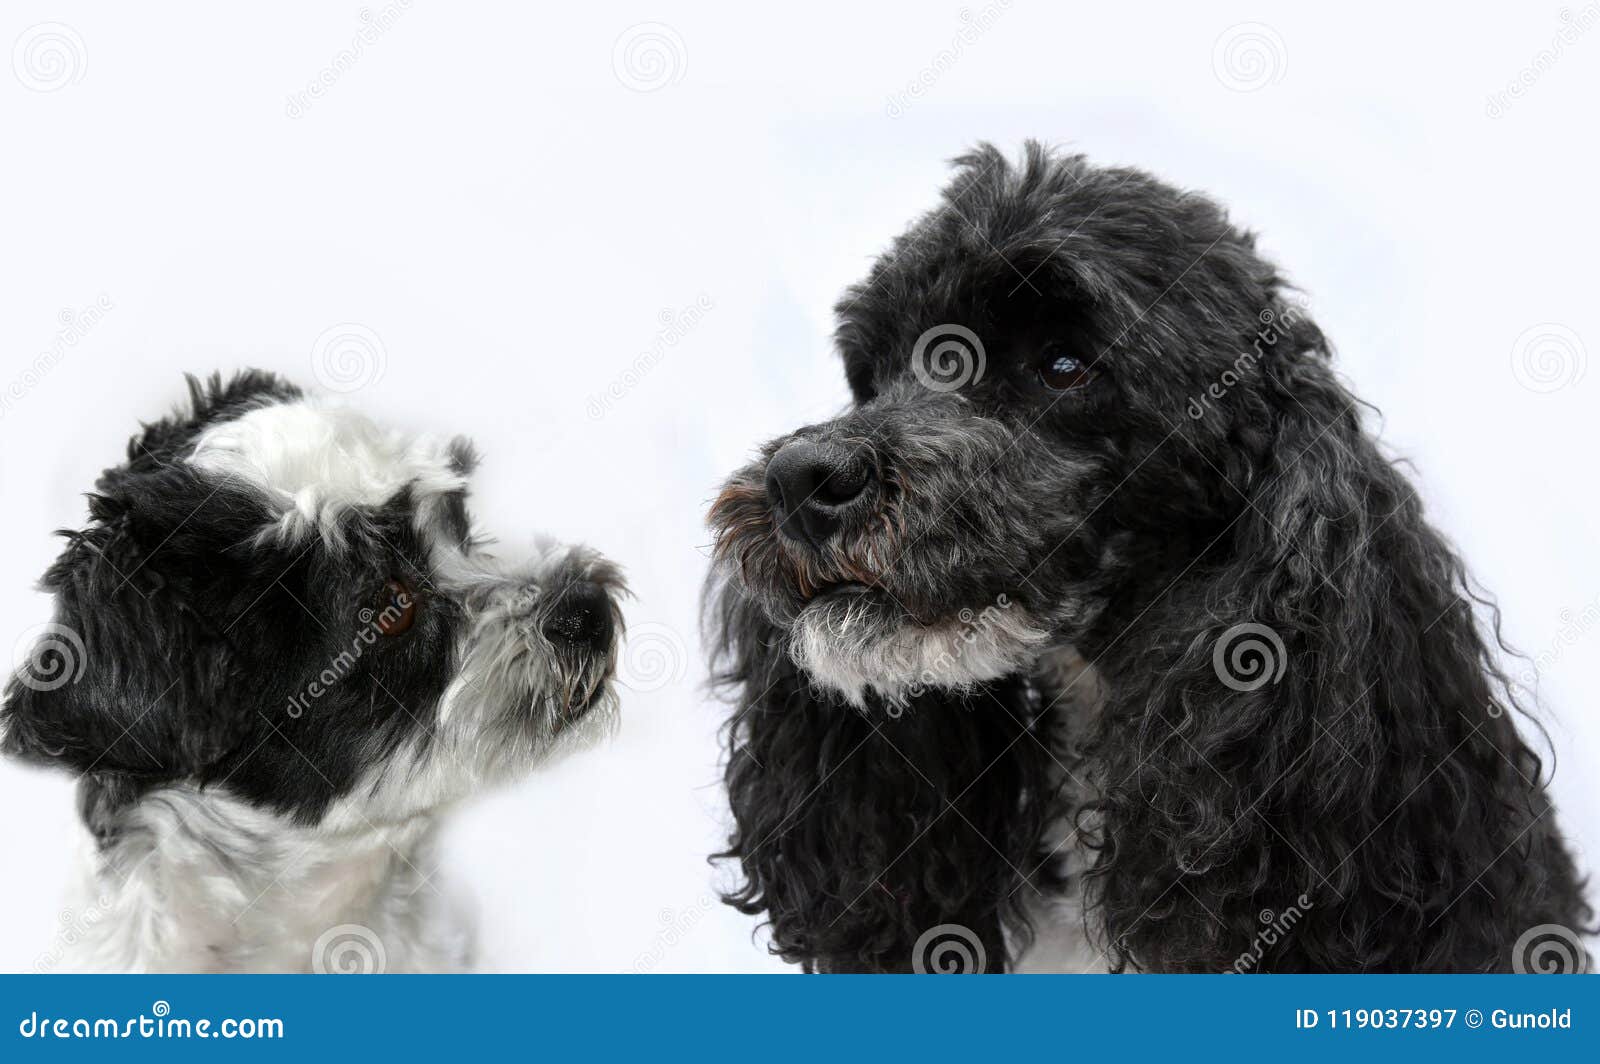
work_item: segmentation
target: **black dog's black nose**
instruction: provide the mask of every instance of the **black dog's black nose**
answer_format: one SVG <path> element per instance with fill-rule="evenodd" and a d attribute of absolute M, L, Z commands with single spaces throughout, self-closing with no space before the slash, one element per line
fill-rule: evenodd
<path fill-rule="evenodd" d="M 818 547 L 842 525 L 848 507 L 867 492 L 874 478 L 869 464 L 848 451 L 805 441 L 793 441 L 782 446 L 769 460 L 765 484 L 781 530 L 787 537 Z"/>
<path fill-rule="evenodd" d="M 548 611 L 542 625 L 543 633 L 554 643 L 586 648 L 597 648 L 607 646 L 615 632 L 610 598 L 600 585 L 586 580 L 580 580 L 562 588 Z"/>

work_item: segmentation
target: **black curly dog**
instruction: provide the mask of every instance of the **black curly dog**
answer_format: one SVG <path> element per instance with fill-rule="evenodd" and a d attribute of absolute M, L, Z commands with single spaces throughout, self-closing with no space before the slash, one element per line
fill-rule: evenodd
<path fill-rule="evenodd" d="M 1015 166 L 989 145 L 961 158 L 941 204 L 913 225 L 838 304 L 837 341 L 855 402 L 843 415 L 772 442 L 728 483 L 710 511 L 718 557 L 707 606 L 716 680 L 734 695 L 726 775 L 742 882 L 725 900 L 770 922 L 772 951 L 813 971 L 902 971 L 923 965 L 913 952 L 954 923 L 970 958 L 1009 968 L 1038 929 L 1036 897 L 1065 900 L 1098 967 L 1155 971 L 1487 971 L 1513 968 L 1513 947 L 1541 925 L 1562 925 L 1573 949 L 1592 916 L 1541 780 L 1541 760 L 1516 731 L 1517 696 L 1496 662 L 1498 616 L 1425 516 L 1416 493 L 1363 427 L 1358 402 L 1332 373 L 1329 344 L 1280 275 L 1216 204 L 1130 169 L 1103 169 L 1031 144 Z"/>

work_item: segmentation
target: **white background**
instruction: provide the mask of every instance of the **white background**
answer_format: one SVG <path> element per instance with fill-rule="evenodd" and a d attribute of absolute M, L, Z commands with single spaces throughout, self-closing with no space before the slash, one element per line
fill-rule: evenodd
<path fill-rule="evenodd" d="M 1387 443 L 1414 460 L 1432 512 L 1504 607 L 1507 636 L 1542 663 L 1538 686 L 1560 759 L 1554 790 L 1578 849 L 1600 855 L 1593 767 L 1600 762 L 1600 636 L 1580 614 L 1600 596 L 1593 432 L 1600 386 L 1583 345 L 1599 346 L 1594 108 L 1600 77 L 1600 9 L 1510 2 L 1499 11 L 1346 4 L 1315 15 L 1244 4 L 1072 5 L 1029 0 L 958 5 L 481 5 L 415 0 L 308 104 L 291 105 L 364 27 L 358 3 L 157 6 L 12 1 L 3 7 L 0 68 L 0 385 L 7 389 L 0 427 L 0 655 L 49 609 L 31 585 L 59 548 L 50 530 L 81 523 L 84 492 L 142 419 L 161 415 L 181 396 L 180 372 L 262 365 L 317 388 L 313 345 L 334 324 L 363 325 L 382 346 L 353 402 L 403 425 L 474 435 L 487 457 L 476 490 L 481 523 L 507 540 L 537 529 L 592 542 L 626 563 L 637 595 L 630 622 L 674 655 L 665 687 L 628 696 L 619 741 L 458 812 L 449 835 L 453 882 L 477 895 L 487 967 L 504 970 L 774 970 L 747 920 L 711 902 L 715 874 L 704 862 L 724 831 L 714 734 L 723 711 L 705 700 L 695 622 L 707 540 L 702 512 L 720 479 L 763 439 L 836 410 L 847 396 L 829 344 L 831 302 L 905 223 L 935 200 L 950 156 L 985 138 L 1010 151 L 1035 136 L 1215 193 L 1303 286 L 1355 389 L 1384 410 Z M 50 944 L 75 822 L 65 776 L 7 766 L 0 773 L 0 967 L 27 969 Z M 652 349 L 653 367 L 594 417 L 595 398 Z M 104 297 L 112 308 L 68 345 L 63 320 Z M 711 306 L 683 336 L 663 324 L 701 299 Z M 50 68 L 38 23 L 66 44 Z M 1588 21 L 1549 63 L 1557 32 Z M 1519 97 L 1489 102 L 1521 77 Z"/>

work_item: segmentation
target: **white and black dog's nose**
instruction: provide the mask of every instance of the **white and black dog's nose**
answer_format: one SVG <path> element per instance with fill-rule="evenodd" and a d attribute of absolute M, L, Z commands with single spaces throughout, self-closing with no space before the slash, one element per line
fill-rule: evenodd
<path fill-rule="evenodd" d="M 783 445 L 770 459 L 766 470 L 765 487 L 781 532 L 790 539 L 819 547 L 848 521 L 853 504 L 868 495 L 875 479 L 870 465 L 848 449 L 797 439 Z"/>
<path fill-rule="evenodd" d="M 615 631 L 611 598 L 605 588 L 590 579 L 576 580 L 562 588 L 544 616 L 542 627 L 543 633 L 553 644 L 570 646 L 581 649 L 600 649 L 610 645 Z"/>

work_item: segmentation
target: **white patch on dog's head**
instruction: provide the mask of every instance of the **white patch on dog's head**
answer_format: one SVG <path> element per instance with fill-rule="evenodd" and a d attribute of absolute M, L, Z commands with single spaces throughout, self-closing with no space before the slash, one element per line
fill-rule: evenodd
<path fill-rule="evenodd" d="M 588 747 L 615 730 L 618 703 L 610 685 L 617 652 L 615 637 L 604 647 L 580 649 L 553 641 L 544 629 L 557 601 L 566 589 L 587 582 L 604 591 L 611 631 L 621 632 L 622 575 L 615 565 L 590 549 L 537 540 L 531 551 L 514 558 L 492 553 L 470 535 L 462 500 L 477 459 L 465 440 L 411 435 L 378 424 L 354 409 L 313 398 L 265 404 L 203 430 L 190 452 L 190 463 L 210 479 L 248 487 L 264 499 L 271 517 L 259 539 L 289 546 L 317 537 L 339 557 L 363 539 L 350 517 L 380 510 L 405 492 L 423 558 L 411 577 L 424 602 L 450 602 L 457 618 L 445 687 L 435 703 L 411 704 L 408 691 L 383 689 L 417 724 L 412 734 L 369 766 L 358 782 L 329 807 L 322 823 L 335 832 L 375 823 L 397 823 L 524 772 L 568 751 Z"/>
<path fill-rule="evenodd" d="M 252 486 L 262 494 L 279 520 L 267 532 L 290 542 L 317 533 L 332 546 L 338 544 L 340 517 L 356 508 L 381 506 L 408 487 L 419 500 L 466 487 L 468 469 L 463 467 L 464 444 L 380 427 L 358 411 L 314 399 L 298 399 L 258 407 L 236 418 L 210 426 L 198 438 L 188 461 L 208 475 Z"/>
<path fill-rule="evenodd" d="M 836 691 L 857 706 L 864 706 L 869 691 L 896 705 L 925 689 L 962 690 L 1030 667 L 1049 641 L 1049 634 L 1027 611 L 1004 595 L 977 614 L 965 608 L 953 619 L 929 626 L 903 620 L 886 629 L 879 609 L 871 600 L 814 602 L 801 612 L 791 635 L 790 654 L 795 663 L 821 685 Z"/>

